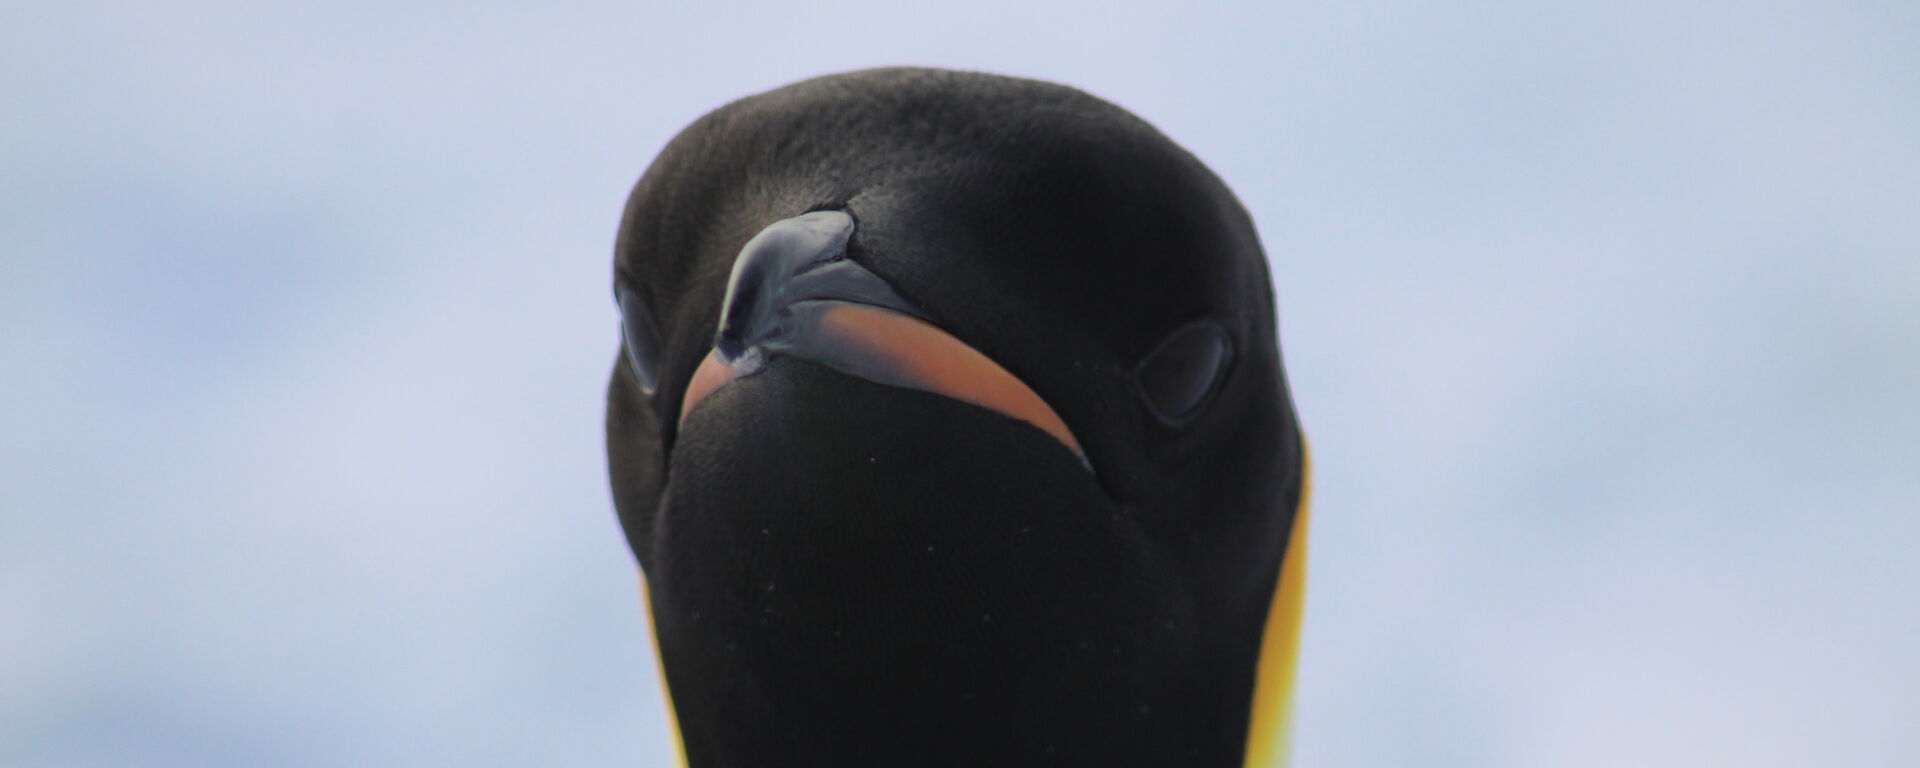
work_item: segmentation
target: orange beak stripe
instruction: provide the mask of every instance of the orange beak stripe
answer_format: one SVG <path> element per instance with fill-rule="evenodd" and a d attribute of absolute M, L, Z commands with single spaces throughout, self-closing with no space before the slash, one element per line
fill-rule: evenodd
<path fill-rule="evenodd" d="M 866 305 L 836 302 L 823 315 L 817 332 L 831 337 L 831 341 L 857 352 L 865 361 L 880 361 L 891 368 L 889 377 L 906 386 L 967 402 L 1029 424 L 1045 432 L 1079 456 L 1084 456 L 1080 443 L 1062 419 L 1038 394 L 996 362 L 932 324 L 906 315 Z M 736 371 L 710 352 L 696 369 L 681 403 L 682 420 L 700 401 L 736 377 Z"/>

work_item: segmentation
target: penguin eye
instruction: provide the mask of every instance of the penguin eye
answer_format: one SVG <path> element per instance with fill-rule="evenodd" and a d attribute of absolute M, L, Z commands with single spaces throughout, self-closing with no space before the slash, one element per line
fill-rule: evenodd
<path fill-rule="evenodd" d="M 1224 329 L 1210 320 L 1203 320 L 1183 327 L 1173 332 L 1150 353 L 1136 372 L 1136 380 L 1141 396 L 1155 416 L 1168 425 L 1179 425 L 1196 416 L 1217 387 L 1231 358 L 1230 344 Z"/>
<path fill-rule="evenodd" d="M 622 333 L 627 361 L 643 392 L 648 395 L 654 394 L 658 381 L 660 342 L 657 331 L 645 300 L 637 291 L 623 285 L 618 288 L 617 298 L 622 314 Z"/>

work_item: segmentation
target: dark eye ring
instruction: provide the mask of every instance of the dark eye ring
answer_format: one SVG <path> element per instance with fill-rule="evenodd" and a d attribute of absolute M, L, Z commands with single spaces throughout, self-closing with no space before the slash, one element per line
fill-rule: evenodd
<path fill-rule="evenodd" d="M 656 327 L 644 297 L 632 288 L 622 285 L 617 288 L 617 298 L 622 316 L 622 335 L 628 364 L 643 393 L 650 396 L 655 392 L 658 384 L 660 351 L 661 344 Z"/>
<path fill-rule="evenodd" d="M 1200 320 L 1175 330 L 1149 353 L 1136 371 L 1135 378 L 1140 396 L 1157 419 L 1170 426 L 1182 425 L 1198 415 L 1219 387 L 1232 359 L 1231 343 L 1225 329 L 1212 320 Z"/>

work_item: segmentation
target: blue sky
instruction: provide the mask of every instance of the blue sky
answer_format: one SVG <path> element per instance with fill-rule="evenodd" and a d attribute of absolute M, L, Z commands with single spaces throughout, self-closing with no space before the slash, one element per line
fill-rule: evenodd
<path fill-rule="evenodd" d="M 675 130 L 724 101 L 810 75 L 897 62 L 991 70 L 1072 83 L 1138 112 L 1217 169 L 1254 213 L 1273 263 L 1290 374 L 1316 453 L 1314 556 L 1296 729 L 1298 766 L 1897 766 L 1920 752 L 1920 471 L 1920 21 L 1908 3 L 1304 4 L 1174 6 L 1028 3 L 823 4 L 779 10 L 742 4 L 48 4 L 10 9 L 0 37 L 0 354 L 0 671 L 0 766 L 665 765 L 665 733 L 627 555 L 606 495 L 598 413 L 618 338 L 607 282 L 611 240 L 627 188 Z"/>

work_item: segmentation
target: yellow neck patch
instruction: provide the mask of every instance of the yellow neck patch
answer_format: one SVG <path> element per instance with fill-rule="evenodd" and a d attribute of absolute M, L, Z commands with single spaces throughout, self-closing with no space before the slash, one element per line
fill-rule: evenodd
<path fill-rule="evenodd" d="M 650 592 L 644 573 L 640 577 L 640 590 L 644 612 L 648 623 L 647 633 L 653 652 L 655 667 L 660 683 L 663 706 L 667 717 L 674 758 L 672 765 L 678 768 L 687 768 L 687 764 L 683 740 L 669 687 L 656 633 L 653 626 L 653 616 L 650 603 Z"/>
<path fill-rule="evenodd" d="M 1244 766 L 1248 768 L 1285 768 L 1290 762 L 1291 705 L 1297 661 L 1306 572 L 1310 468 L 1303 445 L 1301 490 L 1284 561 L 1265 624 L 1261 649 L 1258 661 Z"/>

